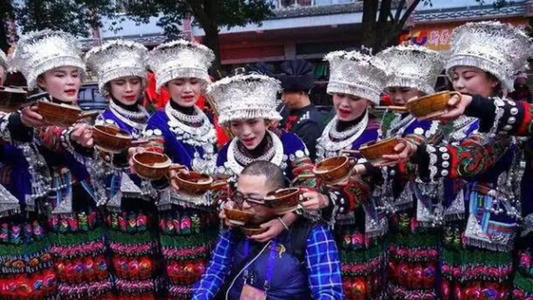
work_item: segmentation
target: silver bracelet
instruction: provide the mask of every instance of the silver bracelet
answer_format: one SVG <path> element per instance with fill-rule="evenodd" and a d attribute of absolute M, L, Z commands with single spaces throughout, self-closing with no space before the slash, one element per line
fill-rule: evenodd
<path fill-rule="evenodd" d="M 280 222 L 288 232 L 289 228 L 286 224 L 282 219 L 281 217 L 278 217 L 278 219 Z"/>

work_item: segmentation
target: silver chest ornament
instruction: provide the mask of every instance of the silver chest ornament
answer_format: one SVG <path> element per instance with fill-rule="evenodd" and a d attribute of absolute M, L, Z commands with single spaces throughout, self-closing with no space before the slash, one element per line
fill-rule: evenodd
<path fill-rule="evenodd" d="M 337 131 L 336 127 L 339 119 L 335 116 L 327 125 L 324 130 L 316 145 L 317 151 L 317 161 L 323 160 L 323 159 L 340 155 L 341 150 L 351 150 L 353 144 L 363 133 L 367 127 L 369 118 L 368 114 L 367 110 L 362 120 L 350 128 L 341 132 Z"/>

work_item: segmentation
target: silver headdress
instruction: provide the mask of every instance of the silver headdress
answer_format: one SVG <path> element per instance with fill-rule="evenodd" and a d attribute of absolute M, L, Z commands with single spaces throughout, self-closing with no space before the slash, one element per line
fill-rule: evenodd
<path fill-rule="evenodd" d="M 444 61 L 442 57 L 438 52 L 426 48 L 426 47 L 410 45 L 408 46 L 401 45 L 388 48 L 375 55 L 385 63 L 384 69 L 387 75 L 385 81 L 384 88 L 393 87 L 405 87 L 414 88 L 424 93 L 429 94 L 434 93 L 434 87 L 437 81 L 439 75 L 443 69 L 444 65 Z"/>
<path fill-rule="evenodd" d="M 335 93 L 347 94 L 367 99 L 379 105 L 381 91 L 384 83 L 385 74 L 375 57 L 361 53 L 357 51 L 336 51 L 328 53 L 323 60 L 329 61 L 330 69 L 330 77 L 326 92 L 330 94 Z"/>
<path fill-rule="evenodd" d="M 445 67 L 448 74 L 450 74 L 452 68 L 458 66 L 471 66 L 479 68 L 496 76 L 502 84 L 502 87 L 510 91 L 514 90 L 514 81 L 518 72 L 524 69 L 531 52 L 532 44 L 531 39 L 522 31 L 516 27 L 498 22 L 477 22 L 475 23 L 468 23 L 458 27 L 452 32 L 451 41 L 451 52 Z"/>
<path fill-rule="evenodd" d="M 173 79 L 187 77 L 197 78 L 209 82 L 208 69 L 215 57 L 214 53 L 210 49 L 203 45 L 183 40 L 178 40 L 159 45 L 150 52 L 147 59 L 147 63 L 150 69 L 154 71 L 156 76 L 156 89 L 159 90 L 164 84 Z"/>
<path fill-rule="evenodd" d="M 6 54 L 1 50 L 0 51 L 0 67 L 1 65 L 4 69 L 4 71 L 7 71 L 8 67 Z"/>
<path fill-rule="evenodd" d="M 10 63 L 10 67 L 17 71 L 19 71 L 23 74 L 27 81 L 28 88 L 32 89 L 37 87 L 37 77 L 42 74 L 57 67 L 68 66 L 73 66 L 85 71 L 85 65 L 80 56 L 80 50 L 77 40 L 70 34 L 60 31 L 54 31 L 47 29 L 40 31 L 31 33 L 24 36 L 19 40 L 13 53 Z"/>
<path fill-rule="evenodd" d="M 105 84 L 114 79 L 129 76 L 137 76 L 145 80 L 146 74 L 145 56 L 148 50 L 141 44 L 136 42 L 124 40 L 117 40 L 108 42 L 101 46 L 95 47 L 88 51 L 85 56 L 85 60 L 88 68 L 96 72 L 98 77 L 98 84 L 101 95 L 106 95 Z"/>
<path fill-rule="evenodd" d="M 209 86 L 207 93 L 215 102 L 219 113 L 219 123 L 226 124 L 233 120 L 246 119 L 261 118 L 269 120 L 281 120 L 281 116 L 276 110 L 276 101 L 277 93 L 282 89 L 279 81 L 266 75 L 238 75 L 222 79 Z"/>

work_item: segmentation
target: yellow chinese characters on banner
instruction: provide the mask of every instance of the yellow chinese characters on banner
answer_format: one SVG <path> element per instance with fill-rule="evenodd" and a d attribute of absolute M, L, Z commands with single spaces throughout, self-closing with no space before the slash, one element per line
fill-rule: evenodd
<path fill-rule="evenodd" d="M 446 51 L 450 49 L 450 38 L 454 28 L 465 23 L 463 22 L 459 23 L 455 21 L 454 23 L 432 24 L 417 24 L 407 33 L 400 36 L 399 41 L 402 44 L 413 44 L 423 46 L 433 50 L 442 51 Z M 528 20 L 524 18 L 516 18 L 512 19 L 499 20 L 504 23 L 509 23 L 515 26 L 524 27 L 528 26 Z"/>

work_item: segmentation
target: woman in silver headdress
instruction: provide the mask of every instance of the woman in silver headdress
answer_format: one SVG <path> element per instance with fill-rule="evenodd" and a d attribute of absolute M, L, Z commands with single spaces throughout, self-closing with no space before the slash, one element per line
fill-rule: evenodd
<path fill-rule="evenodd" d="M 96 148 L 100 154 L 91 167 L 91 175 L 100 204 L 106 208 L 105 220 L 108 230 L 108 238 L 115 280 L 114 285 L 118 297 L 136 297 L 144 299 L 155 299 L 158 283 L 156 254 L 158 254 L 156 233 L 157 217 L 153 199 L 141 191 L 142 181 L 128 171 L 127 150 L 120 153 L 114 153 L 97 145 Z M 146 69 L 145 58 L 147 50 L 143 45 L 132 41 L 116 40 L 91 49 L 85 56 L 87 67 L 97 74 L 100 93 L 109 98 L 109 106 L 96 120 L 97 125 L 118 128 L 136 140 L 140 137 L 147 124 L 149 114 L 139 102 L 143 94 L 146 78 Z"/>
<path fill-rule="evenodd" d="M 530 131 L 531 114 L 529 112 L 529 106 L 525 101 L 517 102 L 503 97 L 506 91 L 512 91 L 514 79 L 524 68 L 531 53 L 533 42 L 524 32 L 509 25 L 492 22 L 490 23 L 468 24 L 456 33 L 454 51 L 449 63 L 448 70 L 455 87 L 463 94 L 459 97 L 450 98 L 448 112 L 440 117 L 447 120 L 457 118 L 464 111 L 466 115 L 479 118 L 481 132 L 488 132 L 488 137 L 495 133 L 505 136 L 514 134 L 519 135 L 528 135 Z M 510 169 L 507 182 L 499 181 L 496 190 L 501 196 L 504 205 L 504 209 L 489 209 L 488 222 L 490 227 L 494 216 L 506 212 L 513 207 L 521 213 L 522 233 L 518 241 L 518 262 L 514 277 L 512 299 L 526 299 L 533 296 L 533 277 L 531 273 L 533 250 L 531 239 L 531 231 L 533 227 L 533 207 L 531 199 L 531 182 L 533 175 L 529 153 L 532 144 L 530 139 L 519 145 L 524 149 L 515 149 L 515 160 L 522 164 L 519 168 Z M 479 157 L 486 157 L 494 147 L 490 142 L 481 147 L 462 149 L 453 157 L 459 166 L 466 166 Z M 483 226 L 480 231 L 475 222 L 469 221 L 466 237 L 487 236 L 485 222 L 477 222 Z M 505 268 L 505 295 L 509 296 L 508 285 L 508 275 L 510 271 L 510 267 Z M 515 234 L 514 230 L 509 230 L 511 234 L 508 238 L 504 235 L 499 236 L 511 241 Z M 491 240 L 499 235 L 491 229 L 488 233 Z M 486 90 L 497 91 L 500 87 L 503 93 L 487 93 Z M 521 187 L 516 183 L 523 173 Z M 521 155 L 525 156 L 525 162 L 521 160 Z M 506 253 L 505 257 L 507 261 L 510 254 Z M 479 232 L 471 232 L 477 227 Z M 471 203 L 470 210 L 475 210 Z"/>
<path fill-rule="evenodd" d="M 463 137 L 457 142 L 445 140 L 439 144 L 418 146 L 416 154 L 420 177 L 434 183 L 441 178 L 461 178 L 465 184 L 464 191 L 443 204 L 444 230 L 441 271 L 442 275 L 441 293 L 444 299 L 469 298 L 481 293 L 497 299 L 507 299 L 510 293 L 514 242 L 520 217 L 520 183 L 524 170 L 521 152 L 516 150 L 519 146 L 505 137 L 500 137 L 491 132 L 482 135 L 471 130 L 460 133 Z M 466 23 L 455 29 L 451 41 L 452 47 L 450 56 L 445 65 L 455 90 L 463 94 L 492 99 L 493 103 L 501 103 L 506 91 L 513 88 L 513 75 L 521 69 L 527 60 L 530 41 L 524 33 L 514 27 L 496 22 Z M 471 122 L 468 117 L 454 122 Z"/>
<path fill-rule="evenodd" d="M 158 91 L 164 87 L 169 91 L 170 99 L 164 109 L 153 114 L 150 118 L 143 134 L 144 138 L 161 141 L 150 145 L 150 150 L 163 152 L 169 156 L 173 163 L 183 166 L 190 171 L 208 173 L 212 171 L 216 149 L 216 138 L 215 129 L 209 118 L 196 104 L 210 80 L 208 70 L 214 58 L 213 52 L 205 46 L 183 40 L 179 40 L 159 45 L 147 55 L 148 66 L 156 74 L 156 87 Z M 153 181 L 153 186 L 162 192 L 158 200 L 160 242 L 167 282 L 165 299 L 189 299 L 192 292 L 192 285 L 202 275 L 217 234 L 219 225 L 215 208 L 210 200 L 209 193 L 201 196 L 188 194 L 179 190 L 179 187 L 169 188 L 166 181 Z"/>
<path fill-rule="evenodd" d="M 106 259 L 104 255 L 104 237 L 100 216 L 97 209 L 86 167 L 82 162 L 86 159 L 78 153 L 90 154 L 85 148 L 92 145 L 90 126 L 80 123 L 67 127 L 44 124 L 36 106 L 23 109 L 23 121 L 31 120 L 34 124 L 43 125 L 34 137 L 38 150 L 38 154 L 25 148 L 24 153 L 28 162 L 32 182 L 32 194 L 37 193 L 36 188 L 41 188 L 43 193 L 49 192 L 48 197 L 39 203 L 35 203 L 40 212 L 48 217 L 49 240 L 54 264 L 57 275 L 59 296 L 63 299 L 95 298 L 106 299 L 110 296 L 112 287 Z M 39 101 L 49 101 L 60 104 L 75 105 L 85 66 L 80 56 L 80 52 L 75 38 L 69 34 L 58 31 L 44 30 L 21 37 L 13 54 L 14 67 L 23 73 L 30 89 L 38 88 L 50 95 Z"/>
<path fill-rule="evenodd" d="M 381 91 L 385 74 L 374 56 L 355 51 L 336 51 L 326 55 L 325 60 L 329 61 L 331 71 L 327 91 L 332 96 L 335 116 L 326 126 L 317 143 L 317 161 L 332 157 L 348 154 L 356 160 L 355 172 L 334 185 L 325 187 L 329 194 L 329 207 L 324 208 L 323 213 L 334 228 L 335 237 L 341 253 L 344 292 L 347 299 L 385 299 L 385 283 L 386 249 L 384 245 L 384 237 L 387 231 L 386 219 L 383 211 L 377 210 L 381 200 L 371 196 L 380 176 L 379 170 L 360 157 L 357 151 L 361 145 L 378 140 L 379 122 L 369 114 L 369 109 L 372 105 L 379 104 Z"/>
<path fill-rule="evenodd" d="M 31 141 L 31 124 L 22 122 L 20 112 L 6 113 L 0 112 L 0 137 L 2 144 L 0 148 L 0 202 L 0 275 L 0 298 L 8 300 L 25 297 L 36 298 L 54 297 L 57 292 L 56 274 L 52 264 L 52 257 L 49 251 L 51 245 L 46 241 L 47 235 L 43 227 L 45 223 L 42 216 L 38 215 L 32 201 L 36 198 L 42 197 L 43 195 L 32 195 L 30 176 L 27 163 L 23 151 L 17 146 Z M 4 53 L 0 49 L 0 87 L 5 76 L 8 65 Z"/>
<path fill-rule="evenodd" d="M 309 153 L 301 140 L 293 133 L 281 132 L 271 127 L 272 122 L 280 120 L 281 116 L 276 110 L 276 96 L 281 84 L 276 79 L 263 75 L 238 75 L 222 79 L 211 85 L 208 90 L 208 95 L 215 101 L 219 114 L 219 122 L 228 128 L 235 137 L 218 151 L 216 174 L 228 177 L 230 181 L 234 181 L 246 165 L 257 160 L 267 160 L 281 167 L 288 179 L 296 185 L 315 188 L 314 179 L 304 178 L 311 173 L 313 165 L 309 157 Z M 298 218 L 294 213 L 289 213 L 281 219 L 276 219 L 262 225 L 269 229 L 265 232 L 251 237 L 262 242 L 277 236 Z M 303 193 L 303 197 L 308 199 L 304 204 L 304 209 L 319 205 L 327 200 L 325 196 L 312 189 L 307 192 Z"/>
<path fill-rule="evenodd" d="M 434 204 L 442 201 L 443 196 L 436 192 L 442 182 L 432 185 L 417 180 L 415 170 L 410 163 L 403 161 L 398 165 L 381 168 L 384 179 L 383 197 L 388 203 L 390 217 L 390 237 L 388 270 L 389 274 L 388 293 L 392 299 L 433 299 L 437 298 L 438 284 L 437 277 L 440 237 L 439 216 Z M 403 106 L 412 98 L 434 93 L 434 87 L 444 65 L 444 61 L 438 52 L 419 46 L 393 46 L 375 55 L 382 60 L 384 69 L 387 74 L 383 88 L 391 97 L 392 105 Z M 411 114 L 385 111 L 380 128 L 380 138 L 401 138 L 406 146 L 437 142 L 442 135 L 442 129 L 438 121 L 418 120 Z M 435 191 L 436 197 L 429 197 L 428 190 Z"/>

